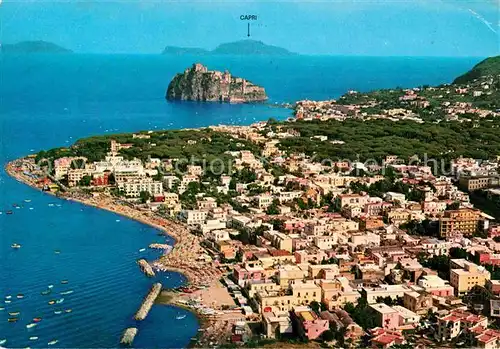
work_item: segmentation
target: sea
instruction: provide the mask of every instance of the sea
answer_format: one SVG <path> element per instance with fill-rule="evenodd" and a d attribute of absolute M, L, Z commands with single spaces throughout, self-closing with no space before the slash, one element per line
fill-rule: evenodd
<path fill-rule="evenodd" d="M 0 54 L 0 209 L 0 289 L 0 347 L 60 347 L 83 348 L 118 347 L 121 334 L 126 327 L 137 326 L 139 331 L 133 346 L 144 348 L 184 348 L 200 327 L 195 316 L 187 311 L 173 306 L 155 305 L 145 321 L 137 324 L 132 318 L 153 282 L 159 281 L 167 288 L 177 287 L 187 281 L 182 274 L 168 272 L 160 274 L 154 279 L 145 278 L 135 263 L 138 258 L 155 259 L 159 253 L 145 248 L 152 242 L 172 243 L 172 239 L 162 236 L 153 228 L 115 214 L 49 196 L 20 183 L 7 176 L 2 167 L 7 161 L 45 149 L 70 145 L 81 137 L 134 131 L 188 128 L 220 124 L 246 125 L 256 121 L 272 118 L 282 120 L 291 116 L 291 110 L 273 106 L 302 99 L 333 99 L 349 90 L 366 91 L 382 88 L 409 87 L 447 83 L 479 62 L 482 58 L 390 57 L 316 57 L 303 56 L 281 57 L 209 56 L 204 57 L 151 55 L 13 54 Z M 167 102 L 164 97 L 170 78 L 195 62 L 201 62 L 211 69 L 228 70 L 266 88 L 270 103 L 256 104 L 233 104 L 182 102 Z M 42 318 L 36 327 L 27 328 L 34 318 Z M 23 246 L 17 250 L 10 248 L 14 242 Z M 17 316 L 18 322 L 7 322 Z M 52 305 L 47 303 L 52 300 L 60 302 Z M 13 215 L 4 214 L 12 209 Z M 50 295 L 41 294 L 49 289 Z"/>

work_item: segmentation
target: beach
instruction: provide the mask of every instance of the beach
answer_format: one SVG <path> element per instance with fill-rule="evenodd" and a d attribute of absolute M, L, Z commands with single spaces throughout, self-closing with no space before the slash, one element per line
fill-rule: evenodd
<path fill-rule="evenodd" d="M 170 271 L 182 273 L 188 279 L 188 283 L 180 291 L 164 290 L 159 298 L 168 301 L 159 301 L 158 304 L 173 304 L 193 311 L 199 318 L 201 327 L 197 341 L 191 345 L 198 346 L 219 343 L 224 334 L 230 333 L 233 323 L 243 317 L 240 310 L 228 310 L 229 306 L 234 308 L 235 304 L 226 288 L 218 281 L 224 274 L 210 259 L 201 245 L 201 238 L 193 234 L 185 224 L 162 217 L 148 210 L 137 208 L 124 201 L 115 199 L 107 194 L 91 195 L 85 194 L 80 191 L 68 191 L 55 193 L 51 191 L 44 192 L 62 199 L 78 202 L 83 204 L 115 213 L 153 227 L 174 239 L 176 244 L 172 247 L 162 244 L 151 244 L 150 248 L 162 249 L 164 253 L 157 260 L 148 262 L 155 271 Z M 29 166 L 21 158 L 8 163 L 5 167 L 6 172 L 18 181 L 39 190 L 43 190 L 43 186 L 29 170 Z"/>

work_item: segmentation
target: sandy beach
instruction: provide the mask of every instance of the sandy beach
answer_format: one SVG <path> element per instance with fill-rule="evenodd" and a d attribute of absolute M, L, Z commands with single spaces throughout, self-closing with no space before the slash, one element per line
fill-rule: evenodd
<path fill-rule="evenodd" d="M 69 191 L 57 194 L 58 198 L 77 202 L 115 213 L 154 227 L 164 234 L 172 237 L 175 241 L 174 247 L 170 249 L 165 245 L 164 254 L 158 259 L 148 263 L 157 271 L 172 271 L 182 273 L 188 280 L 186 287 L 190 293 L 175 292 L 164 290 L 158 303 L 166 303 L 181 306 L 195 312 L 200 319 L 201 331 L 195 346 L 205 346 L 211 343 L 220 343 L 231 330 L 233 323 L 243 317 L 240 311 L 228 311 L 227 309 L 236 305 L 227 290 L 219 281 L 223 273 L 210 260 L 205 258 L 206 253 L 201 244 L 201 238 L 191 233 L 186 225 L 160 216 L 152 212 L 132 207 L 127 203 L 116 199 L 103 193 L 95 196 L 84 194 L 80 191 Z M 23 160 L 14 160 L 6 165 L 5 170 L 13 178 L 38 190 L 42 190 L 42 186 L 33 178 L 25 173 L 26 169 L 19 166 Z M 153 244 L 152 248 L 160 248 L 164 247 Z M 56 196 L 53 192 L 45 191 L 45 193 Z"/>

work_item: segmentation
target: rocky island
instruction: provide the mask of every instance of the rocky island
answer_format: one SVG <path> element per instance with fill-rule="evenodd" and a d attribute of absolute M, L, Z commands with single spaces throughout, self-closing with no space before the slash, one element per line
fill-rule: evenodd
<path fill-rule="evenodd" d="M 200 63 L 195 63 L 191 68 L 187 68 L 184 72 L 176 75 L 169 84 L 166 95 L 166 100 L 205 101 L 214 101 L 234 103 L 254 102 L 267 100 L 267 96 L 264 88 L 256 85 L 242 78 L 233 76 L 227 71 L 223 72 L 219 71 L 212 71 Z"/>

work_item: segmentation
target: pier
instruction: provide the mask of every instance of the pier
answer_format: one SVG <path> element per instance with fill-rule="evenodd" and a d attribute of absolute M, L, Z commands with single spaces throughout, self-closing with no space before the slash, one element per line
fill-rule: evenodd
<path fill-rule="evenodd" d="M 153 269 L 149 263 L 144 259 L 141 259 L 137 261 L 137 263 L 140 267 L 142 272 L 147 276 L 150 277 L 154 277 L 155 275 L 155 271 L 154 273 Z"/>
<path fill-rule="evenodd" d="M 136 321 L 137 320 L 140 321 L 144 320 L 147 316 L 156 299 L 160 293 L 162 289 L 162 284 L 160 283 L 155 283 L 150 290 L 134 317 Z"/>
<path fill-rule="evenodd" d="M 173 247 L 167 244 L 153 243 L 149 245 L 149 248 L 154 249 L 158 249 L 169 250 Z"/>
<path fill-rule="evenodd" d="M 132 328 L 127 328 L 124 332 L 120 341 L 120 344 L 128 346 L 131 346 L 136 335 L 137 335 L 138 331 L 138 329 L 136 328 L 130 327 Z"/>

